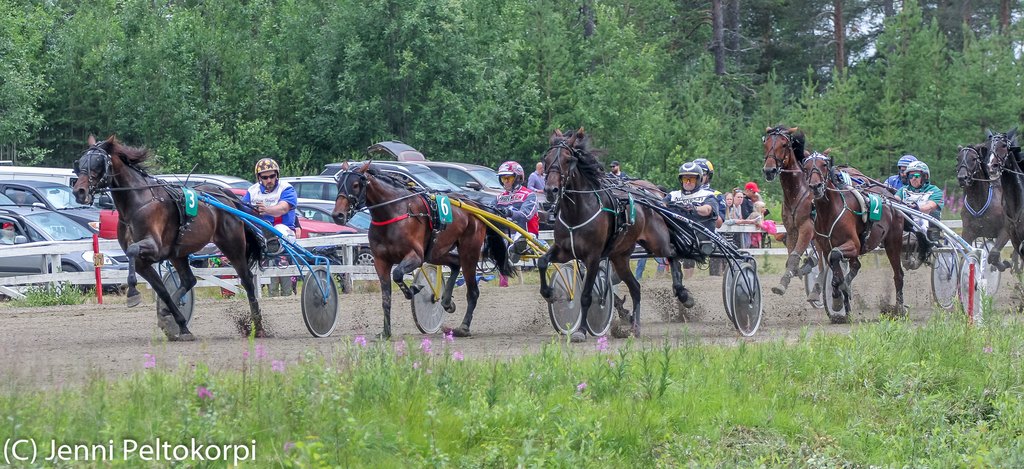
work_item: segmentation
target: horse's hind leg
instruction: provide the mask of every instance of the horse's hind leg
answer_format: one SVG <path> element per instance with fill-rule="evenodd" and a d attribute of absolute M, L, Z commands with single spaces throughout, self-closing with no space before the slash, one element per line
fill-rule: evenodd
<path fill-rule="evenodd" d="M 786 271 L 783 275 L 778 286 L 772 287 L 772 292 L 778 295 L 783 295 L 787 290 L 792 278 L 799 275 L 798 269 L 802 251 L 794 251 L 789 253 L 786 264 Z"/>
<path fill-rule="evenodd" d="M 155 258 L 158 251 L 155 241 L 148 237 L 131 244 L 125 249 L 125 253 L 128 259 L 128 273 L 127 280 L 128 288 L 126 302 L 126 307 L 135 307 L 141 303 L 141 295 L 137 288 L 138 281 L 136 276 L 137 268 L 136 266 L 140 257 L 145 257 L 151 259 Z"/>
<path fill-rule="evenodd" d="M 465 280 L 467 291 L 466 297 L 467 301 L 466 311 L 461 326 L 452 331 L 454 335 L 460 337 L 471 337 L 470 329 L 475 309 L 479 296 L 479 286 L 475 271 L 478 260 L 468 255 L 464 255 L 462 262 L 462 270 Z M 446 294 L 450 299 L 454 285 L 454 280 L 460 267 L 456 264 L 453 268 L 453 274 L 446 287 Z M 479 247 L 471 252 L 480 252 Z M 472 249 L 472 245 L 468 248 Z"/>
<path fill-rule="evenodd" d="M 411 300 L 416 292 L 406 285 L 404 277 L 423 264 L 423 259 L 414 252 L 411 252 L 397 265 L 392 270 L 391 275 L 392 279 L 399 287 L 406 299 Z"/>
<path fill-rule="evenodd" d="M 673 284 L 673 291 L 678 300 L 687 308 L 692 308 L 695 304 L 693 297 L 683 284 L 683 275 L 681 261 L 678 259 L 674 258 L 669 260 L 670 268 Z"/>
<path fill-rule="evenodd" d="M 392 266 L 379 257 L 374 256 L 374 267 L 377 274 L 381 291 L 382 307 L 384 315 L 384 323 L 382 332 L 378 336 L 378 338 L 385 339 L 390 339 L 391 335 L 391 314 L 392 292 L 392 283 L 388 273 Z"/>
<path fill-rule="evenodd" d="M 623 281 L 628 288 L 633 305 L 631 325 L 633 335 L 639 337 L 641 333 L 640 321 L 641 287 L 639 282 L 634 276 L 629 267 L 630 256 L 624 256 L 615 259 L 612 264 L 616 273 Z"/>
<path fill-rule="evenodd" d="M 158 273 L 152 264 L 145 264 L 138 269 L 138 273 L 147 281 L 158 296 L 168 307 L 177 329 L 176 330 L 165 320 L 166 316 L 161 318 L 159 324 L 167 336 L 169 340 L 186 341 L 196 340 L 187 327 L 187 321 L 179 310 L 177 299 L 173 299 L 162 283 Z"/>
<path fill-rule="evenodd" d="M 257 295 L 257 287 L 254 274 L 250 269 L 243 249 L 240 252 L 228 257 L 238 276 L 240 282 L 246 293 L 250 311 L 251 326 L 255 337 L 269 337 L 270 335 L 266 330 L 262 318 L 262 314 Z"/>
<path fill-rule="evenodd" d="M 186 256 L 169 260 L 179 277 L 180 285 L 175 291 L 171 293 L 171 298 L 175 300 L 175 304 L 180 304 L 181 298 L 191 290 L 196 285 L 197 281 Z"/>

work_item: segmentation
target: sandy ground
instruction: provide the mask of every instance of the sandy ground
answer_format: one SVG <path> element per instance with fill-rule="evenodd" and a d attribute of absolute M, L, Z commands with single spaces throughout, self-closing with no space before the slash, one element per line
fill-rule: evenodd
<path fill-rule="evenodd" d="M 136 308 L 124 308 L 124 296 L 107 296 L 107 304 L 33 308 L 0 307 L 0 328 L 4 337 L 0 345 L 0 381 L 44 388 L 79 383 L 96 374 L 114 378 L 125 376 L 142 369 L 146 353 L 155 356 L 159 367 L 189 366 L 202 361 L 214 370 L 239 367 L 249 343 L 236 332 L 232 317 L 249 312 L 245 300 L 200 299 L 191 328 L 199 340 L 191 343 L 168 343 L 156 325 L 155 307 L 151 299 Z M 785 296 L 772 295 L 770 287 L 777 284 L 779 273 L 761 273 L 764 310 L 762 326 L 754 339 L 741 338 L 726 317 L 721 298 L 722 279 L 699 270 L 686 284 L 699 299 L 694 320 L 680 322 L 668 277 L 645 278 L 643 285 L 643 341 L 659 343 L 666 338 L 672 341 L 691 336 L 710 344 L 734 345 L 746 341 L 795 340 L 806 326 L 809 331 L 842 334 L 861 323 L 878 321 L 880 305 L 893 302 L 891 273 L 885 260 L 878 262 L 870 255 L 863 259 L 865 266 L 854 285 L 852 325 L 831 324 L 822 310 L 811 307 L 805 300 L 802 285 L 795 280 Z M 527 272 L 526 284 L 516 279 L 509 288 L 499 288 L 496 281 L 483 284 L 473 327 L 474 338 L 458 339 L 453 347 L 469 357 L 507 357 L 535 351 L 556 338 L 548 318 L 546 304 L 539 295 L 536 272 Z M 380 331 L 382 320 L 379 292 L 368 291 L 341 295 L 338 327 L 329 339 L 313 339 L 303 325 L 298 297 L 263 298 L 263 311 L 274 338 L 258 339 L 267 352 L 267 359 L 293 363 L 310 353 L 329 356 L 352 342 L 355 335 L 365 335 L 369 340 Z M 905 294 L 912 322 L 924 322 L 933 313 L 929 269 L 907 272 Z M 409 303 L 396 292 L 393 315 L 395 335 L 415 346 L 423 339 L 413 322 Z M 1007 305 L 1014 301 L 1015 278 L 1005 272 L 995 304 Z M 465 288 L 456 289 L 457 313 L 448 316 L 446 326 L 459 326 L 463 313 Z M 593 337 L 588 343 L 573 345 L 589 351 L 595 349 Z M 613 348 L 624 343 L 621 339 L 610 339 Z M 626 291 L 623 285 L 616 287 L 620 295 Z M 654 269 L 648 265 L 648 276 Z"/>

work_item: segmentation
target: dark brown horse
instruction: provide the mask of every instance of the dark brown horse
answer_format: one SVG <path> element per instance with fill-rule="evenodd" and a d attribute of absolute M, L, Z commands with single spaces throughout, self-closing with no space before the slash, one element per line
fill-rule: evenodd
<path fill-rule="evenodd" d="M 802 164 L 808 186 L 816 208 L 816 217 L 814 222 L 815 240 L 819 253 L 826 259 L 833 274 L 832 286 L 834 299 L 842 295 L 846 314 L 842 316 L 830 316 L 831 322 L 845 322 L 849 320 L 850 304 L 850 287 L 861 266 L 859 257 L 883 244 L 894 274 L 893 278 L 896 291 L 896 315 L 903 315 L 903 271 L 901 263 L 903 215 L 889 205 L 882 206 L 881 220 L 865 223 L 862 214 L 868 209 L 861 206 L 853 191 L 858 190 L 841 182 L 838 172 L 831 157 L 817 153 L 805 158 Z M 864 192 L 877 194 L 884 199 L 892 196 L 880 183 L 868 185 Z M 848 279 L 844 277 L 841 261 L 845 258 L 849 260 L 850 270 Z M 856 171 L 857 177 L 863 177 Z"/>
<path fill-rule="evenodd" d="M 1009 232 L 1002 203 L 1002 188 L 998 179 L 991 177 L 983 154 L 989 151 L 983 144 L 958 147 L 956 175 L 959 186 L 964 190 L 964 209 L 960 213 L 963 225 L 962 238 L 969 243 L 973 243 L 977 238 L 995 238 L 994 244 L 989 253 L 988 263 L 1001 271 L 1010 266 L 1010 262 L 1000 261 L 1000 252 L 1009 240 Z"/>
<path fill-rule="evenodd" d="M 183 227 L 180 221 L 185 220 L 181 189 L 148 176 L 140 166 L 149 156 L 148 150 L 124 146 L 113 136 L 99 143 L 90 135 L 89 147 L 78 160 L 78 180 L 73 189 L 77 202 L 90 205 L 95 192 L 108 188 L 119 213 L 118 240 L 129 260 L 127 306 L 136 306 L 142 301 L 137 286 L 136 272 L 142 276 L 170 310 L 160 312 L 158 323 L 170 340 L 194 340 L 184 317 L 178 308 L 178 300 L 197 283 L 188 262 L 188 256 L 213 241 L 235 269 L 248 297 L 253 331 L 259 336 L 266 336 L 251 269 L 261 257 L 261 245 L 258 238 L 245 227 L 241 219 L 202 203 L 198 204 L 197 216 L 188 218 Z M 181 286 L 173 294 L 167 291 L 153 265 L 168 259 L 181 278 Z M 209 189 L 212 195 L 227 205 L 243 209 L 237 197 L 212 186 L 198 186 L 197 190 Z"/>
<path fill-rule="evenodd" d="M 990 173 L 994 178 L 998 178 L 1003 189 L 1002 200 L 1005 221 L 1014 250 L 1019 255 L 1023 254 L 1022 249 L 1024 245 L 1024 170 L 1021 159 L 1020 147 L 1016 139 L 1017 128 L 1005 133 L 994 133 L 988 131 L 985 146 L 988 156 L 988 164 Z"/>
<path fill-rule="evenodd" d="M 766 181 L 773 181 L 778 174 L 783 191 L 782 220 L 787 232 L 786 245 L 789 254 L 786 264 L 786 271 L 782 277 L 779 285 L 772 288 L 773 292 L 780 295 L 785 293 L 792 278 L 809 274 L 817 259 L 807 259 L 804 270 L 799 270 L 801 257 L 814 238 L 814 232 L 811 214 L 813 202 L 800 164 L 804 157 L 805 136 L 797 127 L 778 126 L 773 128 L 766 128 L 766 133 L 763 139 L 764 151 L 764 162 L 763 171 Z"/>
<path fill-rule="evenodd" d="M 515 272 L 508 261 L 507 247 L 503 237 L 486 226 L 480 219 L 457 207 L 452 206 L 452 222 L 435 234 L 427 193 L 410 189 L 401 182 L 371 168 L 369 162 L 356 170 L 344 170 L 338 174 L 338 194 L 333 212 L 335 223 L 343 224 L 362 208 L 368 208 L 372 219 L 368 237 L 381 289 L 384 324 L 381 338 L 391 337 L 391 299 L 392 281 L 396 282 L 407 299 L 412 299 L 415 292 L 405 283 L 404 276 L 413 272 L 425 262 L 451 267 L 451 274 L 443 290 L 441 305 L 450 313 L 456 309 L 452 301 L 452 293 L 461 269 L 467 289 L 467 306 L 462 325 L 452 332 L 459 337 L 471 336 L 470 328 L 479 293 L 476 270 L 486 238 L 488 254 L 503 275 L 512 276 Z M 473 204 L 466 200 L 460 200 L 465 204 Z"/>
<path fill-rule="evenodd" d="M 608 257 L 616 273 L 626 284 L 633 302 L 631 326 L 634 335 L 640 336 L 640 285 L 630 269 L 629 262 L 635 246 L 639 243 L 653 256 L 667 258 L 671 261 L 674 293 L 681 302 L 692 305 L 692 300 L 682 284 L 682 273 L 674 260 L 679 257 L 664 219 L 647 206 L 637 203 L 632 210 L 622 202 L 613 186 L 604 182 L 605 172 L 597 157 L 600 151 L 590 148 L 590 140 L 582 129 L 564 134 L 557 129 L 549 139 L 549 148 L 543 157 L 546 170 L 546 193 L 557 219 L 554 226 L 554 241 L 547 253 L 539 259 L 537 265 L 540 272 L 541 294 L 546 300 L 551 298 L 552 290 L 547 280 L 546 270 L 551 262 L 565 263 L 572 259 L 579 259 L 586 269 L 582 291 L 578 292 L 583 312 L 583 324 L 587 324 L 587 313 L 591 305 L 591 295 L 601 260 Z M 625 221 L 619 216 L 622 211 L 635 214 L 632 220 Z M 656 190 L 656 186 L 646 183 L 633 184 L 639 187 Z M 585 336 L 578 332 L 573 339 L 580 340 Z"/>

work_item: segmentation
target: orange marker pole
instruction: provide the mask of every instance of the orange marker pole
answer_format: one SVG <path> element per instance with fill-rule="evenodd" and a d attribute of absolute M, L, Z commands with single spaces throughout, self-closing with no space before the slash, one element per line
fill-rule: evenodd
<path fill-rule="evenodd" d="M 93 233 L 92 241 L 93 239 L 94 259 L 95 278 L 96 286 L 96 295 L 98 304 L 103 304 L 103 292 L 101 276 L 101 266 L 103 265 L 102 256 L 99 250 L 98 235 Z"/>

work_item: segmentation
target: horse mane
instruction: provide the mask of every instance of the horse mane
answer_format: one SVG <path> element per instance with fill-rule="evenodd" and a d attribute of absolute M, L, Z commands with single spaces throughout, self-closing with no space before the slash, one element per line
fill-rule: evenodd
<path fill-rule="evenodd" d="M 146 161 L 150 156 L 149 150 L 143 147 L 133 147 L 122 144 L 115 136 L 110 136 L 103 144 L 105 150 L 112 155 L 120 155 L 128 164 L 137 165 Z"/>
<path fill-rule="evenodd" d="M 586 180 L 596 185 L 600 185 L 601 180 L 605 177 L 605 169 L 598 159 L 606 155 L 607 151 L 603 149 L 597 149 L 593 148 L 589 134 L 583 133 L 581 138 L 577 139 L 574 144 L 574 148 L 578 153 L 578 157 L 577 168 Z M 577 131 L 571 129 L 563 136 L 567 140 L 575 136 Z"/>

